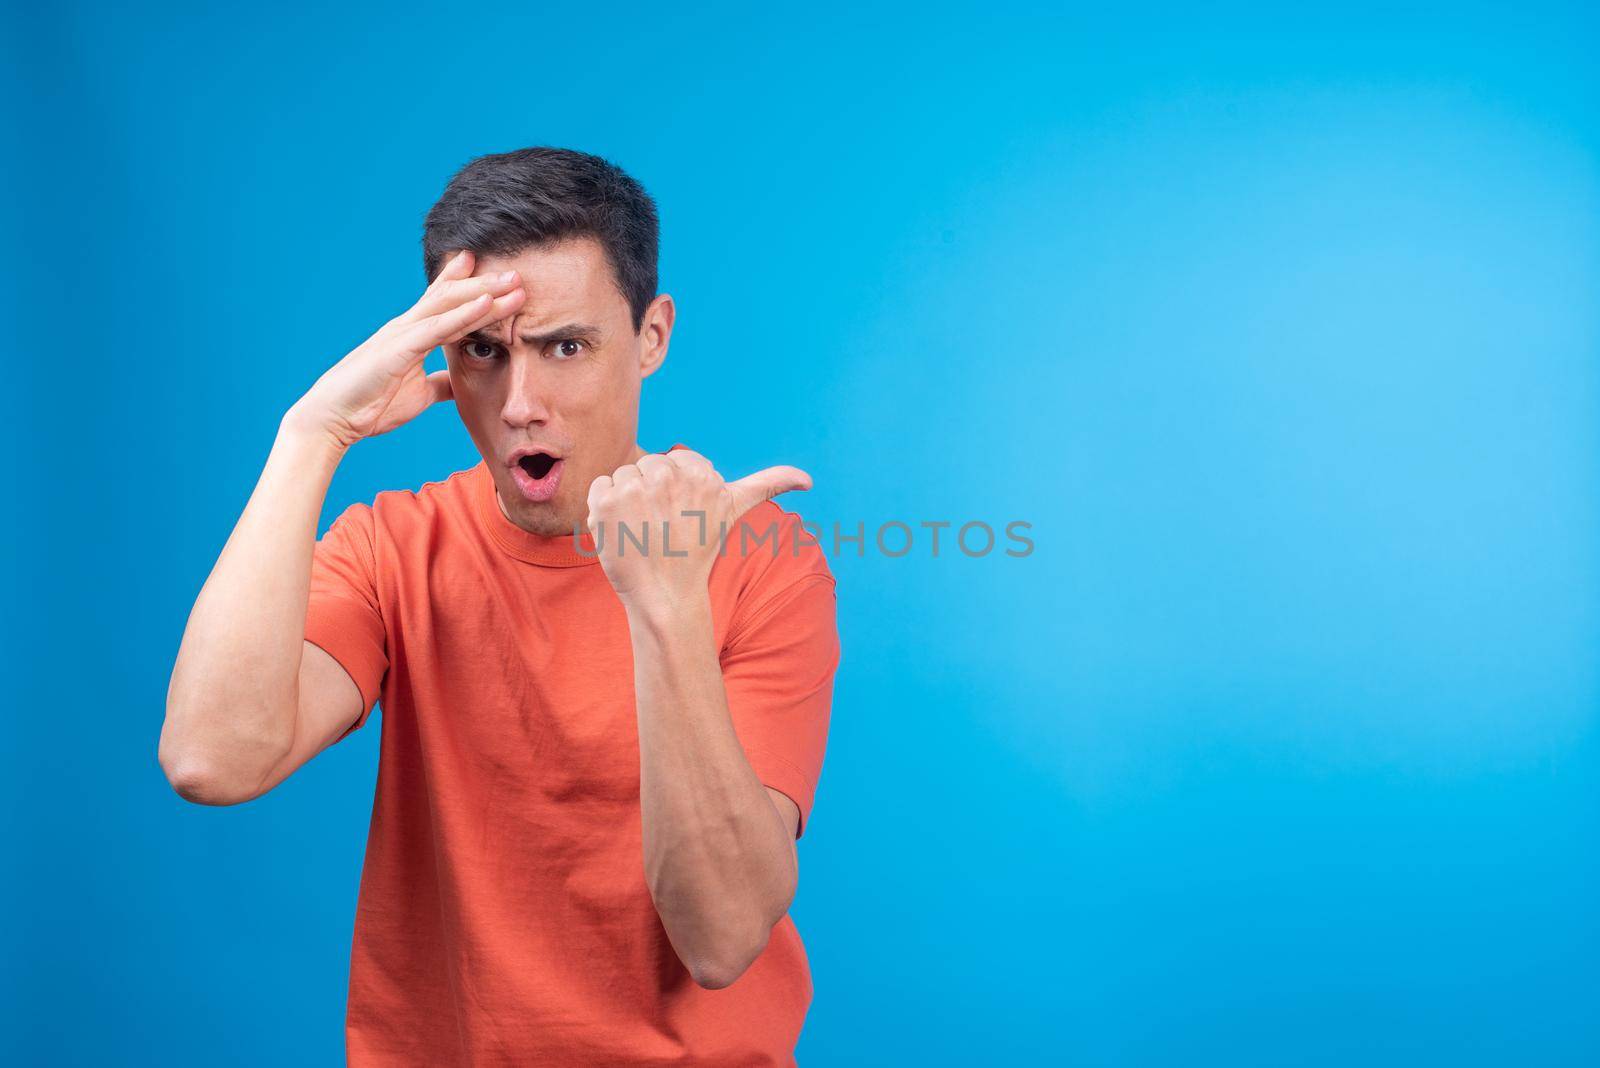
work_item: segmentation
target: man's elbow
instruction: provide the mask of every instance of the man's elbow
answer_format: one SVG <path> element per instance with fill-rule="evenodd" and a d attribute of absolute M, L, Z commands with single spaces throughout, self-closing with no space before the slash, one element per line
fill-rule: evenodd
<path fill-rule="evenodd" d="M 211 746 L 179 743 L 164 733 L 158 747 L 157 759 L 170 785 L 179 796 L 193 803 L 211 806 L 235 805 L 257 798 L 270 771 L 288 751 L 277 739 L 260 739 L 231 746 L 224 753 Z"/>
<path fill-rule="evenodd" d="M 739 934 L 724 939 L 723 945 L 686 963 L 692 978 L 701 987 L 714 990 L 728 987 L 744 974 L 767 947 L 772 929 L 784 914 L 780 912 L 775 918 L 769 917 L 756 921 Z"/>
<path fill-rule="evenodd" d="M 258 787 L 220 773 L 210 764 L 194 760 L 182 760 L 171 763 L 163 762 L 162 767 L 173 790 L 186 801 L 209 806 L 225 806 L 238 804 L 251 800 L 258 795 Z"/>
<path fill-rule="evenodd" d="M 688 965 L 691 976 L 696 984 L 705 989 L 718 990 L 730 986 L 747 971 L 750 966 L 765 948 L 767 939 L 764 934 L 758 945 L 744 947 L 740 950 L 712 957 L 700 958 Z"/>
<path fill-rule="evenodd" d="M 700 967 L 691 967 L 690 972 L 695 983 L 704 989 L 713 990 L 719 990 L 730 986 L 746 969 L 726 970 L 719 968 L 702 966 Z"/>

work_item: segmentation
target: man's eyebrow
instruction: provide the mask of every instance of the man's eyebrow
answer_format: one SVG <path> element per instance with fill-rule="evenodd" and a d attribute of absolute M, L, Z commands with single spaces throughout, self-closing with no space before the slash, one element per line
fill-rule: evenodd
<path fill-rule="evenodd" d="M 594 344 L 601 335 L 600 328 L 592 324 L 578 323 L 567 323 L 536 333 L 522 333 L 519 340 L 530 346 L 541 347 L 556 341 L 571 339 L 587 340 Z M 481 329 L 465 335 L 462 340 L 467 340 L 493 344 L 503 344 L 502 339 Z"/>

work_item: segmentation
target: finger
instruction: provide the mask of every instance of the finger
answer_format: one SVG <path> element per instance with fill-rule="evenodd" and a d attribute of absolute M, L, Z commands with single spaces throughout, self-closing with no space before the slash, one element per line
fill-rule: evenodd
<path fill-rule="evenodd" d="M 424 290 L 423 298 L 419 298 L 419 302 L 430 294 L 437 292 L 452 282 L 472 276 L 476 256 L 470 250 L 461 249 L 446 260 L 443 265 Z M 411 309 L 397 317 L 397 321 L 407 321 L 412 318 L 416 307 L 415 303 Z"/>
<path fill-rule="evenodd" d="M 526 291 L 518 288 L 494 299 L 485 314 L 464 327 L 446 330 L 439 344 L 453 343 L 460 340 L 464 335 L 505 319 L 514 313 L 526 300 Z"/>
<path fill-rule="evenodd" d="M 728 484 L 727 488 L 732 497 L 733 505 L 730 517 L 737 518 L 756 505 L 791 490 L 808 490 L 813 484 L 809 475 L 801 469 L 781 465 L 765 469 Z"/>
<path fill-rule="evenodd" d="M 413 323 L 404 329 L 398 339 L 408 352 L 425 354 L 437 346 L 456 341 L 466 334 L 507 317 L 521 304 L 525 294 L 524 290 L 517 289 L 498 298 L 492 298 L 486 293 L 449 310 Z"/>
<path fill-rule="evenodd" d="M 644 477 L 640 468 L 633 464 L 626 464 L 614 471 L 611 477 L 615 486 L 620 487 L 632 482 L 639 481 Z"/>
<path fill-rule="evenodd" d="M 461 249 L 448 259 L 435 277 L 429 288 L 442 282 L 470 276 L 475 264 L 475 255 L 469 249 Z"/>
<path fill-rule="evenodd" d="M 659 475 L 676 470 L 677 465 L 665 457 L 652 453 L 639 458 L 634 464 L 643 475 L 648 476 L 654 474 Z"/>
<path fill-rule="evenodd" d="M 404 323 L 414 322 L 427 317 L 444 312 L 484 293 L 498 297 L 520 286 L 520 277 L 514 270 L 500 273 L 449 280 L 430 288 L 399 320 Z"/>
<path fill-rule="evenodd" d="M 667 460 L 686 476 L 692 479 L 702 478 L 714 484 L 723 483 L 722 477 L 705 457 L 686 449 L 674 449 L 665 454 Z"/>
<path fill-rule="evenodd" d="M 689 468 L 699 466 L 711 469 L 711 462 L 701 454 L 685 448 L 671 450 L 664 455 L 667 459 L 680 467 Z"/>
<path fill-rule="evenodd" d="M 430 405 L 453 399 L 453 392 L 448 369 L 431 372 L 426 377 Z"/>
<path fill-rule="evenodd" d="M 397 339 L 404 350 L 410 355 L 425 354 L 444 342 L 445 338 L 457 333 L 464 333 L 473 329 L 472 324 L 485 317 L 492 308 L 493 299 L 488 293 L 484 293 L 448 311 L 413 322 L 404 328 Z"/>
<path fill-rule="evenodd" d="M 609 475 L 599 475 L 592 481 L 587 494 L 586 503 L 588 514 L 586 526 L 593 532 L 596 524 L 596 498 L 602 495 L 613 487 L 613 478 Z"/>

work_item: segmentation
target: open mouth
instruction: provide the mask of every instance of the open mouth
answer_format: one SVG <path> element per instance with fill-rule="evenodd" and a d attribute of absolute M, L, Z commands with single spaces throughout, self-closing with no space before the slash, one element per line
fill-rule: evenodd
<path fill-rule="evenodd" d="M 532 478 L 536 481 L 542 480 L 546 477 L 557 462 L 557 458 L 544 453 L 540 453 L 521 457 L 518 462 L 518 466 Z"/>
<path fill-rule="evenodd" d="M 512 479 L 520 493 L 528 500 L 535 502 L 547 502 L 553 498 L 559 485 L 564 462 L 563 458 L 540 452 L 517 457 L 511 468 Z"/>

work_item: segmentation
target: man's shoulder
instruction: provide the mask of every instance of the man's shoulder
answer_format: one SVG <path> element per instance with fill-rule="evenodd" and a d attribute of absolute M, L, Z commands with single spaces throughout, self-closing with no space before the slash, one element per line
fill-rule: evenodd
<path fill-rule="evenodd" d="M 473 483 L 476 467 L 469 467 L 423 483 L 415 488 L 397 488 L 378 491 L 369 504 L 354 504 L 348 509 L 348 513 L 358 513 L 361 519 L 392 536 L 401 536 L 445 517 L 465 513 L 471 504 Z"/>
<path fill-rule="evenodd" d="M 814 524 L 808 524 L 799 513 L 787 509 L 772 499 L 753 507 L 728 528 L 721 563 L 733 573 L 741 607 L 756 605 L 793 588 L 798 584 L 824 583 L 831 586 L 835 581 Z"/>
<path fill-rule="evenodd" d="M 467 500 L 469 488 L 479 465 L 474 465 L 425 482 L 415 488 L 395 488 L 381 491 L 374 497 L 374 508 L 385 507 L 398 511 L 454 506 Z"/>
<path fill-rule="evenodd" d="M 766 500 L 752 507 L 729 527 L 730 554 L 743 558 L 772 557 L 772 546 L 790 550 L 787 554 L 777 553 L 778 558 L 787 557 L 825 565 L 819 541 L 814 532 L 815 525 L 807 523 L 799 513 L 785 508 L 776 500 Z"/>

